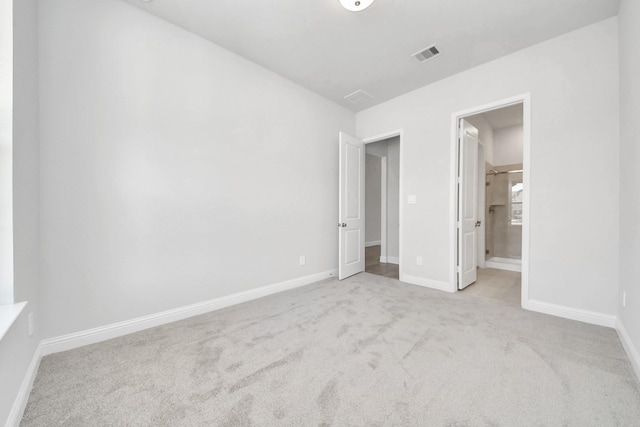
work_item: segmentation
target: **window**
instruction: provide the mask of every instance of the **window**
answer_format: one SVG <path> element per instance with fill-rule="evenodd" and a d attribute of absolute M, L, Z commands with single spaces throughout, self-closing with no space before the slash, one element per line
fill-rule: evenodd
<path fill-rule="evenodd" d="M 14 303 L 13 289 L 13 232 L 12 209 L 12 139 L 13 103 L 13 2 L 9 0 L 0 0 L 0 306 Z"/>
<path fill-rule="evenodd" d="M 509 221 L 510 225 L 522 225 L 523 199 L 523 186 L 521 174 L 516 174 L 510 177 L 510 198 Z"/>

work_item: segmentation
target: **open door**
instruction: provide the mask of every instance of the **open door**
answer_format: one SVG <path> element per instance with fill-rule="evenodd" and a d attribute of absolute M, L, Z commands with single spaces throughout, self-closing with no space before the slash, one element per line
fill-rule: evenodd
<path fill-rule="evenodd" d="M 459 157 L 458 218 L 458 289 L 463 289 L 477 280 L 477 272 L 478 249 L 477 242 L 477 229 L 480 225 L 478 218 L 478 130 L 465 120 L 461 118 L 459 132 Z"/>
<path fill-rule="evenodd" d="M 339 219 L 338 223 L 339 231 L 339 280 L 343 279 L 363 271 L 365 267 L 364 248 L 364 213 L 365 151 L 363 142 L 340 131 L 339 136 Z"/>

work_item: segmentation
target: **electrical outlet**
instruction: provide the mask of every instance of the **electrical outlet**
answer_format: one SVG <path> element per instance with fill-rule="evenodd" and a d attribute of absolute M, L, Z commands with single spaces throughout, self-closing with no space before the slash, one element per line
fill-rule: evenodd
<path fill-rule="evenodd" d="M 302 266 L 306 264 L 306 257 L 303 255 L 302 254 L 299 258 L 299 265 Z"/>
<path fill-rule="evenodd" d="M 417 256 L 416 259 L 416 265 L 421 266 L 423 265 L 423 257 L 421 256 Z"/>
<path fill-rule="evenodd" d="M 31 336 L 33 335 L 34 329 L 34 315 L 32 311 L 28 316 L 28 335 Z"/>
<path fill-rule="evenodd" d="M 622 307 L 625 308 L 626 306 L 626 291 L 623 291 L 622 296 Z"/>

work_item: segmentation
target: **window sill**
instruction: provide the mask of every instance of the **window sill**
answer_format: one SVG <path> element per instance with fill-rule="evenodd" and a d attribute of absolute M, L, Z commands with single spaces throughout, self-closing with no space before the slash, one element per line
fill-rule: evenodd
<path fill-rule="evenodd" d="M 11 327 L 22 311 L 27 304 L 27 300 L 23 302 L 0 306 L 0 340 L 2 340 L 5 335 Z"/>

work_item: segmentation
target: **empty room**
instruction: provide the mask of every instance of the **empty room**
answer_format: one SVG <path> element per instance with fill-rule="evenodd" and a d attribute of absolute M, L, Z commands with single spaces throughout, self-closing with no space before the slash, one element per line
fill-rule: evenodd
<path fill-rule="evenodd" d="M 257 426 L 288 425 L 543 426 L 638 426 L 640 418 L 640 270 L 634 268 L 640 257 L 640 144 L 632 132 L 640 110 L 640 2 L 632 0 L 406 2 L 399 0 L 232 1 L 118 0 L 0 0 L 0 426 Z"/>

